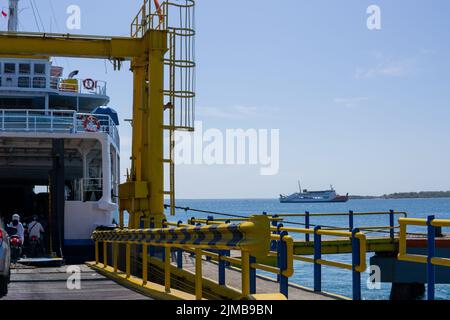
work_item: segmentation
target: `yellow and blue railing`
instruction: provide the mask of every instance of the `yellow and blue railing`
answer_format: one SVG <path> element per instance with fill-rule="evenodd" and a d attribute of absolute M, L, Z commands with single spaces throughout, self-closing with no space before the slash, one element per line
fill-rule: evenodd
<path fill-rule="evenodd" d="M 328 266 L 335 267 L 352 271 L 353 300 L 361 300 L 361 273 L 365 272 L 367 267 L 366 262 L 366 254 L 367 250 L 365 234 L 358 229 L 354 228 L 351 232 L 342 230 L 324 229 L 320 226 L 315 226 L 315 228 L 302 228 L 284 227 L 279 216 L 273 216 L 268 220 L 271 220 L 271 229 L 272 233 L 269 256 L 276 257 L 276 267 L 271 266 L 264 264 L 259 264 L 254 260 L 250 260 L 251 276 L 251 291 L 255 292 L 256 274 L 257 269 L 277 275 L 277 280 L 279 284 L 280 292 L 287 297 L 289 296 L 289 279 L 294 273 L 294 261 L 300 261 L 314 264 L 314 292 L 322 292 L 322 266 Z M 352 265 L 334 261 L 326 260 L 322 258 L 322 236 L 342 237 L 351 239 L 352 245 Z M 314 258 L 297 255 L 294 252 L 294 238 L 288 233 L 309 235 L 314 237 Z M 235 221 L 245 221 L 245 218 L 216 219 L 211 216 L 205 219 L 190 218 L 189 224 L 200 224 L 214 225 L 221 224 L 225 219 L 226 222 Z M 242 267 L 241 260 L 233 258 L 224 258 L 231 263 Z"/>
<path fill-rule="evenodd" d="M 272 225 L 276 226 L 278 220 L 292 217 L 303 218 L 305 222 L 301 223 L 296 222 L 295 224 L 302 224 L 307 229 L 316 226 L 310 222 L 312 218 L 348 217 L 348 224 L 347 229 L 351 232 L 357 227 L 361 230 L 373 231 L 383 233 L 389 233 L 389 237 L 393 240 L 395 237 L 395 230 L 399 228 L 395 223 L 395 217 L 401 215 L 399 216 L 407 217 L 407 212 L 398 212 L 393 210 L 374 212 L 357 212 L 350 210 L 349 212 L 343 213 L 311 213 L 308 211 L 302 214 L 278 214 L 272 215 Z M 357 217 L 368 217 L 371 216 L 388 216 L 389 220 L 389 224 L 381 226 L 356 226 L 355 219 Z M 346 229 L 341 227 L 331 226 L 326 226 L 327 228 L 336 229 Z M 305 241 L 310 242 L 310 234 L 305 234 Z M 321 227 L 325 227 L 323 224 Z"/>
<path fill-rule="evenodd" d="M 231 250 L 215 250 L 207 249 L 202 252 L 209 260 L 215 260 L 218 265 L 218 285 L 225 285 L 226 281 L 226 268 L 233 266 L 240 268 L 244 274 L 248 271 L 249 283 L 248 292 L 252 295 L 257 293 L 256 269 L 270 273 L 275 274 L 279 280 L 279 292 L 288 298 L 289 294 L 288 289 L 288 278 L 294 274 L 294 262 L 293 258 L 294 244 L 293 238 L 284 232 L 284 233 L 270 235 L 270 241 L 276 243 L 279 249 L 277 253 L 277 267 L 258 262 L 258 257 L 253 253 L 247 257 L 246 256 L 236 257 L 231 257 Z M 211 216 L 206 219 L 201 219 L 191 218 L 188 225 L 180 221 L 176 223 L 164 221 L 162 226 L 185 226 L 194 225 L 198 228 L 205 224 L 211 226 L 223 225 L 224 223 L 229 224 L 233 221 L 248 221 L 236 218 L 224 220 L 216 220 Z M 183 269 L 183 263 L 181 258 L 184 250 L 194 255 L 194 251 L 186 249 L 178 249 L 177 260 L 177 268 Z M 268 255 L 269 247 L 268 244 L 266 257 Z"/>
<path fill-rule="evenodd" d="M 399 218 L 400 230 L 399 249 L 398 260 L 416 263 L 427 264 L 427 296 L 428 300 L 435 300 L 435 295 L 436 271 L 436 266 L 450 267 L 450 258 L 436 257 L 436 232 L 437 228 L 450 227 L 450 220 L 440 219 L 436 219 L 435 216 L 429 216 L 427 219 Z M 411 254 L 407 253 L 407 226 L 416 226 L 427 227 L 427 255 Z"/>
<path fill-rule="evenodd" d="M 313 236 L 314 254 L 313 258 L 297 255 L 290 251 L 293 260 L 314 264 L 314 292 L 322 292 L 322 266 L 327 266 L 339 268 L 352 271 L 352 282 L 353 300 L 361 300 L 361 273 L 365 272 L 367 267 L 366 262 L 366 236 L 358 229 L 353 229 L 351 232 L 347 231 L 324 229 L 320 226 L 316 226 L 314 229 L 308 228 L 296 228 L 284 227 L 281 223 L 276 227 L 272 227 L 272 231 L 283 234 L 288 232 Z M 322 236 L 342 237 L 351 239 L 352 247 L 352 263 L 348 264 L 340 262 L 322 259 Z M 272 247 L 270 254 L 276 254 L 277 247 Z"/>
<path fill-rule="evenodd" d="M 397 234 L 396 229 L 400 228 L 395 223 L 395 217 L 399 215 L 407 218 L 407 212 L 396 212 L 392 210 L 386 212 L 358 212 L 350 211 L 347 213 L 326 213 L 322 214 L 305 212 L 305 214 L 281 214 L 268 216 L 271 224 L 272 238 L 269 256 L 276 257 L 276 268 L 265 265 L 261 265 L 260 270 L 271 272 L 277 275 L 277 279 L 280 285 L 280 292 L 287 296 L 289 287 L 288 278 L 277 272 L 277 268 L 282 269 L 286 260 L 293 261 L 300 261 L 314 264 L 314 292 L 322 292 L 322 266 L 329 266 L 348 270 L 352 272 L 352 296 L 354 300 L 361 300 L 361 274 L 367 269 L 367 238 L 364 232 L 375 232 L 388 233 L 390 238 L 394 240 Z M 323 237 L 333 237 L 350 239 L 352 248 L 352 264 L 322 259 L 322 249 Z M 310 242 L 313 237 L 314 258 L 294 254 L 294 250 L 285 252 L 289 248 L 278 242 L 276 237 L 283 238 L 287 236 L 291 239 L 294 239 L 288 234 L 303 234 L 305 242 Z M 355 217 L 360 216 L 374 216 L 376 215 L 383 215 L 389 217 L 389 225 L 379 226 L 367 226 L 355 227 Z M 334 217 L 337 216 L 348 216 L 348 227 L 342 227 L 318 225 L 311 224 L 310 217 Z M 211 225 L 234 221 L 246 221 L 247 218 L 233 217 L 221 219 L 217 219 L 212 216 L 203 219 L 191 218 L 188 223 L 200 225 L 203 224 Z M 305 223 L 295 223 L 305 226 L 304 228 L 286 227 L 282 223 L 292 223 L 283 220 L 288 217 L 305 217 Z"/>

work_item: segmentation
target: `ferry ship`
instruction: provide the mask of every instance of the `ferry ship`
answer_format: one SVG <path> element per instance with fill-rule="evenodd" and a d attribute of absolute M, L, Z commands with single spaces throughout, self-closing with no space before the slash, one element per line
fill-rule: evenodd
<path fill-rule="evenodd" d="M 0 214 L 4 221 L 9 222 L 13 213 L 19 214 L 23 223 L 30 222 L 33 215 L 38 215 L 45 229 L 47 253 L 60 258 L 84 261 L 93 257 L 92 232 L 98 228 L 112 227 L 118 215 L 118 192 L 120 165 L 120 144 L 117 113 L 107 106 L 110 100 L 107 93 L 107 82 L 88 77 L 81 79 L 76 78 L 78 70 L 65 70 L 61 67 L 53 64 L 51 57 L 2 56 L 0 60 Z M 8 32 L 18 32 L 17 1 L 10 1 Z"/>
<path fill-rule="evenodd" d="M 280 203 L 316 203 L 339 202 L 346 202 L 350 199 L 348 193 L 344 196 L 338 195 L 332 186 L 330 186 L 330 190 L 318 191 L 314 191 L 302 190 L 299 181 L 299 192 L 289 195 L 280 195 Z"/>

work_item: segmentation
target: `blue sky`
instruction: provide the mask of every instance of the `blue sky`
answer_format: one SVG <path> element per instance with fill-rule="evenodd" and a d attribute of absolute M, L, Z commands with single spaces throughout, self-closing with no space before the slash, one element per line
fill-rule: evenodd
<path fill-rule="evenodd" d="M 370 0 L 301 0 L 269 1 L 265 0 L 221 1 L 215 0 L 197 0 L 197 120 L 202 120 L 204 128 L 246 128 L 280 129 L 281 141 L 279 175 L 261 177 L 258 166 L 177 166 L 177 193 L 180 198 L 269 198 L 296 190 L 296 180 L 301 177 L 303 186 L 313 189 L 324 188 L 332 183 L 340 193 L 375 195 L 399 191 L 450 190 L 450 58 L 450 2 L 441 0 Z M 65 26 L 67 5 L 76 4 L 82 8 L 82 34 L 128 35 L 130 23 L 142 1 L 131 0 L 118 6 L 118 1 L 36 0 L 46 31 L 69 33 Z M 112 106 L 118 110 L 122 119 L 131 117 L 132 79 L 130 71 L 114 72 L 110 64 L 103 61 L 68 60 L 59 58 L 55 61 L 67 69 L 81 69 L 80 76 L 108 80 Z M 370 31 L 366 28 L 367 7 L 373 4 L 381 6 L 382 30 Z M 37 31 L 29 0 L 21 0 L 21 30 Z M 122 170 L 129 166 L 130 131 L 129 124 L 122 124 Z M 5 30 L 6 20 L 2 18 L 0 28 Z M 51 2 L 56 15 L 52 19 Z M 1 6 L 6 6 L 7 1 L 0 0 Z"/>

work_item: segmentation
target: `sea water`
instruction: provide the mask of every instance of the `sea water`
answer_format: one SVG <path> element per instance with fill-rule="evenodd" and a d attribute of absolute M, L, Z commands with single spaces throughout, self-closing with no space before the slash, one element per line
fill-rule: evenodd
<path fill-rule="evenodd" d="M 244 215 L 261 214 L 265 211 L 269 214 L 294 213 L 303 213 L 307 211 L 313 213 L 340 212 L 344 213 L 350 210 L 357 212 L 374 212 L 394 210 L 398 212 L 406 211 L 410 218 L 425 218 L 430 215 L 434 215 L 438 218 L 450 219 L 450 198 L 441 198 L 439 199 L 395 199 L 351 200 L 346 203 L 287 204 L 282 204 L 277 200 L 250 199 L 232 200 L 177 200 L 177 206 L 231 214 Z M 322 266 L 322 290 L 327 292 L 352 297 L 352 276 L 350 271 L 332 267 Z M 369 274 L 365 272 L 362 276 L 362 298 L 368 300 L 385 300 L 389 299 L 391 284 L 381 283 L 381 289 L 369 289 L 367 282 Z M 308 287 L 313 288 L 313 265 L 295 261 L 295 274 L 289 281 Z M 375 216 L 354 216 L 354 226 L 389 226 L 389 215 Z M 333 226 L 348 227 L 348 217 L 310 217 L 310 224 Z M 171 222 L 181 220 L 185 223 L 192 217 L 205 217 L 209 215 L 189 211 L 177 210 L 175 217 L 170 217 Z M 450 299 L 450 285 L 436 285 L 436 299 Z M 351 254 L 335 255 L 323 256 L 324 259 L 342 262 L 351 263 Z M 284 220 L 300 223 L 304 223 L 304 217 L 289 217 Z M 408 231 L 426 233 L 426 228 L 410 227 Z M 301 235 L 295 235 L 294 238 L 300 239 Z M 224 218 L 216 214 L 215 218 Z M 396 222 L 399 216 L 395 216 Z"/>

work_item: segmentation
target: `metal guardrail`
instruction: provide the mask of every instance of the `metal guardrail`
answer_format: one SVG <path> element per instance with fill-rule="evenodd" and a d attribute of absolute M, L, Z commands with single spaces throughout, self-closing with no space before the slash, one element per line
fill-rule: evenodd
<path fill-rule="evenodd" d="M 359 230 L 363 231 L 380 232 L 384 232 L 389 233 L 390 238 L 393 240 L 395 237 L 395 230 L 399 228 L 399 226 L 395 225 L 395 216 L 400 215 L 404 217 L 408 217 L 406 212 L 397 212 L 393 210 L 388 211 L 384 212 L 383 211 L 377 212 L 355 212 L 351 210 L 347 213 L 311 213 L 307 211 L 303 214 L 278 214 L 272 215 L 272 218 L 282 218 L 282 219 L 290 217 L 303 217 L 304 221 L 303 225 L 308 229 L 316 225 L 311 224 L 311 217 L 348 217 L 348 228 L 321 225 L 321 227 L 325 227 L 330 228 L 337 230 L 347 230 L 351 232 L 355 229 L 355 217 L 362 216 L 369 216 L 384 215 L 389 217 L 389 225 L 383 226 L 357 226 Z M 310 241 L 310 234 L 306 233 L 305 236 L 305 241 Z"/>
<path fill-rule="evenodd" d="M 42 91 L 43 89 L 55 92 L 83 94 L 106 96 L 107 94 L 107 82 L 100 80 L 92 80 L 91 87 L 90 89 L 83 84 L 90 79 L 67 78 L 48 76 L 44 74 L 42 75 L 34 75 L 0 74 L 0 90 L 19 90 Z"/>
<path fill-rule="evenodd" d="M 450 220 L 446 219 L 435 219 L 435 216 L 430 216 L 426 219 L 399 218 L 400 228 L 399 251 L 398 260 L 416 263 L 427 264 L 427 281 L 428 285 L 427 290 L 427 296 L 428 300 L 435 300 L 435 267 L 438 266 L 450 267 L 450 258 L 436 257 L 436 228 L 441 227 L 450 227 Z M 418 226 L 427 227 L 427 255 L 407 254 L 407 226 Z"/>
<path fill-rule="evenodd" d="M 95 231 L 92 236 L 95 244 L 96 265 L 100 265 L 99 250 L 99 243 L 103 241 L 103 264 L 104 268 L 108 267 L 107 243 L 113 244 L 113 271 L 118 274 L 118 244 L 125 244 L 126 248 L 125 269 L 127 279 L 131 277 L 131 245 L 142 245 L 142 282 L 144 286 L 148 281 L 148 256 L 155 256 L 155 246 L 164 248 L 162 259 L 164 263 L 164 284 L 167 293 L 171 291 L 171 254 L 174 249 L 177 253 L 177 267 L 183 269 L 183 263 L 182 256 L 184 251 L 193 253 L 195 257 L 195 291 L 196 299 L 200 300 L 203 296 L 202 275 L 202 268 L 203 256 L 218 259 L 219 285 L 225 285 L 225 268 L 227 263 L 241 264 L 242 274 L 242 296 L 246 297 L 256 292 L 256 269 L 265 267 L 257 264 L 255 259 L 267 256 L 271 239 L 279 238 L 280 246 L 286 248 L 283 263 L 284 268 L 276 269 L 286 279 L 293 274 L 293 263 L 289 258 L 293 249 L 293 241 L 289 237 L 281 236 L 271 236 L 268 216 L 251 216 L 248 221 L 237 224 L 226 224 L 206 226 L 195 226 L 178 224 L 172 229 L 173 223 L 164 223 L 170 228 L 129 230 L 125 229 L 119 229 L 112 231 Z M 231 250 L 237 250 L 241 252 L 241 259 L 234 258 L 227 256 Z"/>
<path fill-rule="evenodd" d="M 132 38 L 139 38 L 143 37 L 148 30 L 167 30 L 167 3 L 165 2 L 161 4 L 157 1 L 151 0 L 144 0 L 144 2 L 135 18 L 133 20 L 131 24 L 131 31 L 130 33 Z"/>
<path fill-rule="evenodd" d="M 321 226 L 315 226 L 315 228 L 302 228 L 286 227 L 281 223 L 283 218 L 292 215 L 280 215 L 268 216 L 271 223 L 272 238 L 270 256 L 277 256 L 277 267 L 261 265 L 255 264 L 261 270 L 277 274 L 280 285 L 280 292 L 288 297 L 288 282 L 286 277 L 280 276 L 279 270 L 286 266 L 282 260 L 293 266 L 293 261 L 300 261 L 314 264 L 314 292 L 322 292 L 322 271 L 321 266 L 329 266 L 352 271 L 352 278 L 353 300 L 361 300 L 361 273 L 365 272 L 367 266 L 366 262 L 367 254 L 367 240 L 366 236 L 359 228 L 355 228 L 351 231 L 343 231 L 342 228 L 329 229 L 325 229 Z M 342 237 L 351 239 L 352 247 L 352 264 L 348 264 L 322 259 L 322 236 Z M 290 234 L 302 234 L 307 235 L 308 242 L 310 236 L 314 236 L 314 258 L 306 257 L 294 254 L 293 245 L 294 241 Z M 199 224 L 216 225 L 224 222 L 239 221 L 245 221 L 245 218 L 237 218 L 215 219 L 212 215 L 205 219 L 190 218 L 189 224 Z M 392 210 L 389 212 L 366 213 L 369 215 L 379 214 L 393 216 L 396 214 L 406 215 L 406 213 L 396 213 Z M 344 216 L 349 215 L 353 216 L 351 211 L 349 214 L 343 213 L 324 214 L 325 216 L 334 215 Z M 288 244 L 284 245 L 274 240 L 279 239 L 288 239 Z M 239 264 L 238 260 L 234 259 L 230 261 Z M 366 215 L 365 213 L 356 213 L 361 216 Z M 320 214 L 314 214 L 314 216 L 323 216 Z M 290 277 L 295 272 L 293 268 Z M 373 227 L 378 229 L 383 227 Z M 292 239 L 292 248 L 290 243 Z M 286 254 L 286 258 L 282 257 Z"/>
<path fill-rule="evenodd" d="M 99 124 L 98 132 L 108 133 L 118 146 L 121 144 L 117 127 L 109 115 L 95 115 L 83 113 L 79 113 L 71 110 L 37 110 L 15 109 L 2 109 L 0 112 L 0 132 L 22 132 L 49 133 L 68 133 L 72 134 L 85 133 L 84 122 L 86 117 L 93 116 L 98 120 Z"/>
<path fill-rule="evenodd" d="M 271 230 L 281 234 L 287 234 L 287 232 L 302 234 L 314 235 L 314 257 L 312 258 L 296 255 L 292 251 L 292 259 L 298 261 L 314 264 L 314 292 L 322 292 L 322 270 L 321 265 L 339 268 L 352 271 L 353 300 L 361 300 L 361 273 L 365 272 L 367 266 L 366 262 L 367 248 L 367 240 L 365 234 L 358 229 L 351 230 L 353 232 L 322 229 L 323 228 L 317 225 L 314 229 L 304 228 L 285 228 L 281 223 L 276 227 L 272 227 Z M 349 238 L 351 239 L 352 247 L 352 264 L 347 264 L 339 262 L 322 259 L 322 236 L 329 236 Z M 273 250 L 277 249 L 276 244 L 272 243 L 271 254 L 277 254 Z"/>
<path fill-rule="evenodd" d="M 103 194 L 103 178 L 84 178 L 74 181 L 72 193 L 70 194 L 69 199 L 71 201 L 84 201 L 82 202 L 96 201 L 100 200 Z"/>

